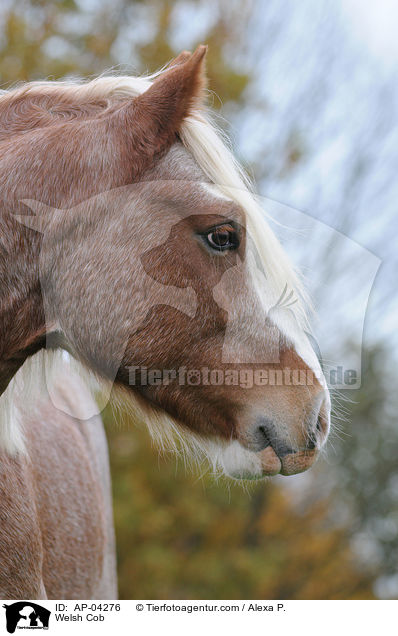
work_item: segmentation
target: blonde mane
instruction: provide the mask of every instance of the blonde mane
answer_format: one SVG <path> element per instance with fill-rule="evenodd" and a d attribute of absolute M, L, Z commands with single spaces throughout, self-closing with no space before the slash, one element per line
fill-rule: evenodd
<path fill-rule="evenodd" d="M 267 280 L 276 299 L 285 285 L 296 292 L 298 300 L 295 306 L 295 313 L 300 325 L 306 327 L 306 308 L 308 301 L 302 284 L 278 240 L 267 223 L 265 214 L 258 202 L 251 185 L 216 126 L 201 111 L 193 114 L 184 121 L 180 135 L 183 144 L 210 180 L 226 195 L 237 203 L 245 212 L 248 229 L 253 239 L 267 275 Z M 24 113 L 23 104 L 25 99 L 39 100 L 43 96 L 56 110 L 57 100 L 67 104 L 67 111 L 64 116 L 60 108 L 60 116 L 73 117 L 78 116 L 78 108 L 106 108 L 116 102 L 130 99 L 141 94 L 149 88 L 157 74 L 147 77 L 113 76 L 102 76 L 87 82 L 70 81 L 38 82 L 28 83 L 0 94 L 0 114 L 14 109 L 18 117 L 18 126 L 22 126 Z M 51 367 L 53 375 L 60 377 L 67 372 L 86 378 L 88 385 L 98 387 L 91 374 L 78 364 L 65 368 L 62 353 L 42 351 L 26 361 L 0 399 L 0 447 L 11 454 L 24 451 L 21 409 L 20 404 L 25 404 L 32 410 L 47 393 L 48 372 Z M 129 408 L 134 421 L 145 421 L 152 436 L 165 448 L 176 450 L 192 450 L 196 460 L 206 456 L 211 462 L 213 471 L 223 467 L 219 449 L 222 443 L 205 440 L 187 431 L 182 432 L 181 427 L 168 416 L 149 407 L 130 394 L 129 399 Z M 0 137 L 7 134 L 5 120 L 0 121 Z M 46 374 L 42 371 L 46 365 Z"/>

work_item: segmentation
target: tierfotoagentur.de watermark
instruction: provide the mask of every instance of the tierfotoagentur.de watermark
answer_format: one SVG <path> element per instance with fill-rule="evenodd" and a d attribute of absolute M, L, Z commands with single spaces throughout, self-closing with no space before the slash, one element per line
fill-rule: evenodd
<path fill-rule="evenodd" d="M 130 386 L 164 386 L 173 383 L 177 383 L 181 386 L 237 386 L 250 389 L 256 386 L 313 386 L 317 381 L 317 375 L 310 369 L 294 369 L 286 368 L 280 369 L 268 368 L 254 369 L 248 368 L 238 369 L 234 368 L 222 369 L 211 369 L 207 367 L 202 367 L 198 369 L 189 369 L 185 366 L 174 369 L 153 369 L 143 366 L 127 366 Z M 329 386 L 344 385 L 348 387 L 357 382 L 357 372 L 353 369 L 345 369 L 341 366 L 329 369 L 326 374 Z"/>

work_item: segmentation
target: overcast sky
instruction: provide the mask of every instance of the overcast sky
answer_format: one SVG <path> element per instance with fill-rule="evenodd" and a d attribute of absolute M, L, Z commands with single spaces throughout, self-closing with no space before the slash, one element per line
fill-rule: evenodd
<path fill-rule="evenodd" d="M 267 4 L 257 3 L 250 29 L 252 53 L 251 61 L 256 76 L 249 91 L 246 109 L 236 114 L 234 124 L 239 149 L 245 161 L 259 167 L 258 182 L 260 194 L 283 204 L 266 206 L 277 218 L 281 214 L 286 225 L 295 227 L 304 212 L 318 221 L 318 229 L 305 234 L 287 232 L 287 247 L 309 279 L 320 317 L 318 334 L 322 341 L 329 339 L 327 357 L 332 358 L 346 336 L 360 341 L 366 303 L 361 295 L 366 288 L 368 294 L 379 263 L 381 267 L 371 292 L 364 341 L 369 345 L 380 340 L 397 342 L 396 317 L 398 310 L 396 287 L 398 217 L 397 213 L 398 125 L 397 118 L 398 96 L 397 68 L 398 60 L 398 5 L 386 0 L 376 4 L 369 1 L 331 2 L 327 0 L 277 3 L 270 0 Z M 298 163 L 286 172 L 286 150 L 293 139 L 302 154 Z M 330 241 L 337 230 L 349 240 L 343 242 L 338 234 L 332 252 L 327 243 L 328 231 L 322 225 L 329 227 Z"/>

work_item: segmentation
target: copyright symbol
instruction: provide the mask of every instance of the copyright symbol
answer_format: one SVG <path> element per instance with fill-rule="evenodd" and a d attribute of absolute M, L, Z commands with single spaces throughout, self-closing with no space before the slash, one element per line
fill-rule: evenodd
<path fill-rule="evenodd" d="M 144 605 L 142 604 L 137 604 L 136 606 L 136 610 L 139 611 L 143 611 L 144 609 Z"/>

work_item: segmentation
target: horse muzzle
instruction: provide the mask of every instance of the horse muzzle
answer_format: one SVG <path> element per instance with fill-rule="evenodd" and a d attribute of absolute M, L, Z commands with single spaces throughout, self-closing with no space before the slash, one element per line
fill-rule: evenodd
<path fill-rule="evenodd" d="M 250 476 L 250 471 L 237 469 L 228 471 L 233 478 L 254 479 L 278 474 L 291 475 L 303 472 L 311 467 L 316 460 L 327 439 L 330 428 L 330 405 L 329 396 L 322 396 L 314 404 L 308 416 L 301 422 L 282 421 L 268 416 L 257 416 L 252 424 L 238 431 L 238 440 L 240 445 L 256 457 L 257 468 Z"/>

